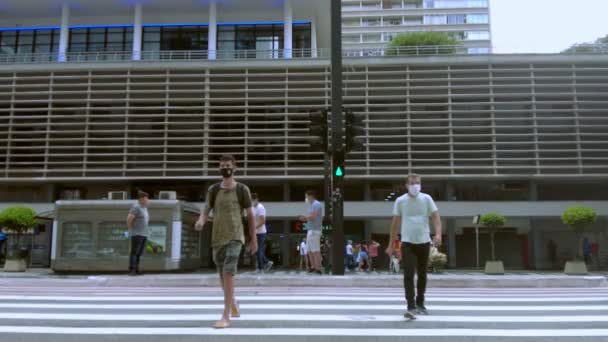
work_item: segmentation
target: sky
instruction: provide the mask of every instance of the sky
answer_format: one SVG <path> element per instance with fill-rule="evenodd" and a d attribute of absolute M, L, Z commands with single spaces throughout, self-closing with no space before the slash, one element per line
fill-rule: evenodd
<path fill-rule="evenodd" d="M 550 53 L 559 52 L 576 43 L 591 42 L 600 37 L 608 35 L 608 0 L 490 0 L 491 22 L 493 38 L 494 52 L 499 53 Z"/>

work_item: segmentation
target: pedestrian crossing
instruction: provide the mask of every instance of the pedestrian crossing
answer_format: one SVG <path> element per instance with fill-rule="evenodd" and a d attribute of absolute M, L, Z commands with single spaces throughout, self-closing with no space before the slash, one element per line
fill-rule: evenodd
<path fill-rule="evenodd" d="M 218 288 L 163 288 L 129 287 L 107 288 L 82 284 L 78 286 L 62 286 L 60 281 L 45 287 L 7 284 L 0 286 L 0 341 L 132 341 L 166 341 L 173 337 L 180 341 L 344 341 L 455 341 L 492 341 L 513 338 L 524 341 L 608 341 L 608 288 L 528 289 L 473 289 L 431 288 L 427 293 L 428 316 L 418 316 L 417 321 L 406 321 L 403 317 L 404 307 L 403 290 L 396 288 L 237 288 L 237 297 L 241 310 L 241 317 L 234 319 L 231 329 L 215 330 L 210 327 L 221 316 L 223 296 Z"/>

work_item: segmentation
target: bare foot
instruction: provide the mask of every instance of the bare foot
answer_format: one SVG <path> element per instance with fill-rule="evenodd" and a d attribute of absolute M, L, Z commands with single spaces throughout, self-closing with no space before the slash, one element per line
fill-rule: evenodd
<path fill-rule="evenodd" d="M 218 329 L 224 329 L 230 327 L 230 323 L 229 320 L 223 319 L 221 319 L 214 324 L 213 328 Z"/>

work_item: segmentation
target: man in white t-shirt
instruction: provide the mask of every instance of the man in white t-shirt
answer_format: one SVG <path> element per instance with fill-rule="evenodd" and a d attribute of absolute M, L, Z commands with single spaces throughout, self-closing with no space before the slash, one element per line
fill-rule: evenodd
<path fill-rule="evenodd" d="M 431 216 L 435 230 L 435 235 L 433 241 L 435 247 L 440 247 L 442 240 L 442 229 L 441 220 L 438 209 L 430 195 L 421 192 L 421 176 L 414 174 L 407 177 L 407 185 L 408 193 L 398 198 L 395 202 L 391 230 L 390 241 L 394 241 L 400 229 L 402 240 L 401 253 L 404 272 L 404 282 L 407 304 L 407 310 L 404 316 L 409 319 L 416 319 L 416 314 L 428 315 L 428 313 L 424 304 L 427 276 L 428 262 L 431 244 L 429 221 Z M 386 249 L 387 254 L 392 255 L 395 248 L 391 245 Z M 418 277 L 416 294 L 414 288 L 414 272 Z"/>
<path fill-rule="evenodd" d="M 252 193 L 251 195 L 256 228 L 256 234 L 258 246 L 257 255 L 257 273 L 269 272 L 273 265 L 273 262 L 267 259 L 265 255 L 265 251 L 264 244 L 267 233 L 266 224 L 266 209 L 259 201 L 258 195 L 256 193 Z"/>

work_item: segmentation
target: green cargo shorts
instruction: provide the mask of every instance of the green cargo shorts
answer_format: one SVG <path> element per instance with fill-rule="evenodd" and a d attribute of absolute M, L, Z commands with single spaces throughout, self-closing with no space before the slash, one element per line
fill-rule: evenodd
<path fill-rule="evenodd" d="M 213 249 L 213 260 L 216 265 L 217 269 L 220 274 L 229 273 L 235 275 L 237 272 L 237 267 L 239 259 L 240 254 L 243 246 L 242 242 L 236 240 L 232 240 L 227 244 L 223 246 Z"/>

